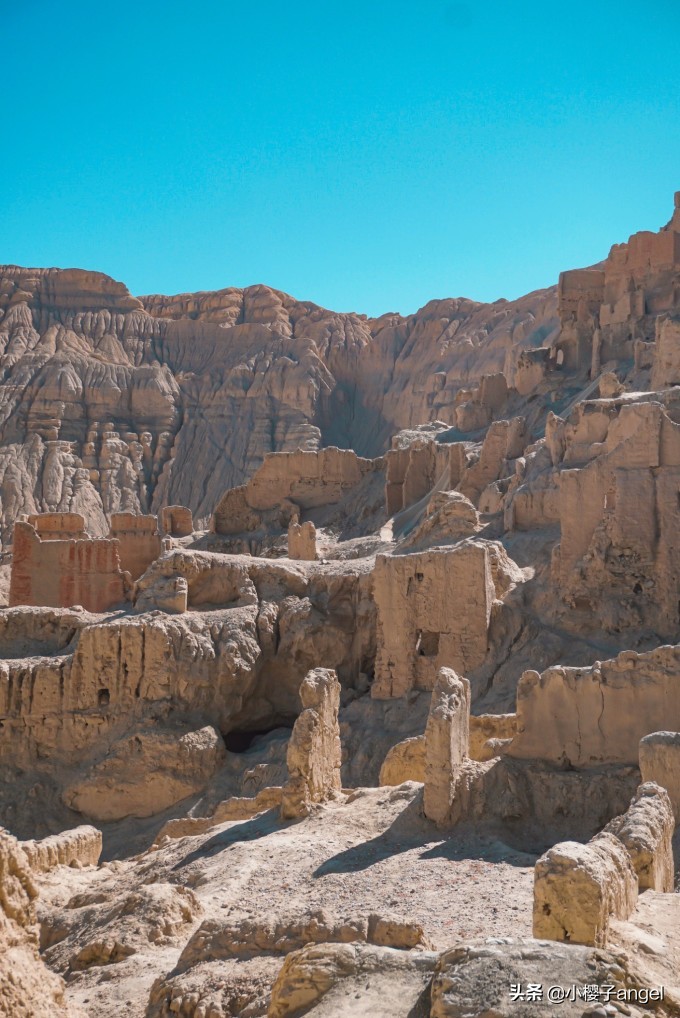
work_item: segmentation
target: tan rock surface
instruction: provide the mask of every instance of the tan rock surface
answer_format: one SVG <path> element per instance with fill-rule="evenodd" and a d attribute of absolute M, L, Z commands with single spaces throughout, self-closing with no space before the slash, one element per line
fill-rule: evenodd
<path fill-rule="evenodd" d="M 312 1014 L 319 1018 L 332 1016 L 371 1015 L 381 1018 L 407 1018 L 424 994 L 434 966 L 436 956 L 426 953 L 404 956 L 387 948 L 347 945 L 326 945 L 322 947 L 307 947 L 288 956 L 272 990 L 272 998 L 267 1018 L 285 1018 L 300 1014 Z"/>
<path fill-rule="evenodd" d="M 536 938 L 563 941 L 574 944 L 604 946 L 608 940 L 610 917 L 627 920 L 636 906 L 638 881 L 627 851 L 621 842 L 611 834 L 600 834 L 584 846 L 575 842 L 566 842 L 555 846 L 538 860 L 535 868 L 533 933 Z"/>
<path fill-rule="evenodd" d="M 285 819 L 307 816 L 314 804 L 324 802 L 341 791 L 341 753 L 338 715 L 340 699 L 340 685 L 334 671 L 318 668 L 308 673 L 300 687 L 300 698 L 303 708 L 294 725 L 287 751 L 288 780 L 283 789 L 280 815 Z"/>
<path fill-rule="evenodd" d="M 67 1005 L 64 981 L 48 970 L 38 954 L 38 933 L 34 903 L 37 893 L 28 858 L 16 840 L 0 829 L 0 1014 L 5 1018 L 81 1018 L 82 1012 Z"/>
<path fill-rule="evenodd" d="M 665 892 L 673 892 L 675 871 L 672 842 L 675 824 L 672 806 L 666 790 L 652 782 L 641 784 L 626 813 L 612 820 L 604 830 L 617 836 L 627 850 L 638 878 L 639 891 L 649 889 Z"/>
<path fill-rule="evenodd" d="M 426 761 L 425 751 L 426 747 L 424 735 L 410 738 L 398 743 L 390 749 L 380 769 L 379 782 L 381 786 L 395 786 L 407 781 L 424 782 Z"/>
<path fill-rule="evenodd" d="M 167 297 L 132 298 L 124 286 L 99 273 L 78 270 L 34 269 L 0 267 L 0 346 L 9 370 L 2 393 L 2 420 L 11 422 L 0 455 L 0 514 L 5 542 L 18 513 L 61 509 L 99 513 L 104 528 L 104 514 L 120 510 L 142 512 L 172 504 L 188 506 L 196 518 L 206 520 L 226 489 L 244 481 L 272 450 L 314 449 L 331 444 L 351 446 L 363 455 L 379 455 L 399 428 L 452 415 L 454 395 L 461 386 L 513 362 L 512 343 L 523 349 L 557 327 L 555 289 L 492 306 L 461 299 L 434 301 L 410 316 L 387 315 L 375 320 L 325 310 L 264 286 Z M 17 410 L 21 398 L 29 409 L 25 422 Z"/>
<path fill-rule="evenodd" d="M 442 668 L 438 673 L 432 695 L 432 700 L 424 737 L 425 749 L 424 811 L 426 816 L 438 824 L 444 824 L 448 820 L 464 764 L 468 757 L 470 705 L 470 683 L 450 669 Z"/>
<path fill-rule="evenodd" d="M 66 806 L 100 822 L 117 820 L 127 816 L 146 817 L 159 812 L 204 788 L 220 763 L 224 753 L 224 744 L 220 735 L 214 728 L 207 726 L 194 732 L 142 730 L 129 734 L 111 746 L 105 758 L 93 766 L 82 778 L 66 788 L 63 795 Z"/>
<path fill-rule="evenodd" d="M 658 731 L 645 736 L 640 740 L 639 757 L 640 770 L 643 782 L 653 781 L 667 790 L 674 812 L 676 827 L 680 820 L 680 732 Z"/>
<path fill-rule="evenodd" d="M 680 924 L 680 896 L 647 890 L 639 896 L 636 910 L 627 921 L 613 919 L 611 923 L 612 944 L 619 950 L 625 951 L 629 959 L 628 966 L 638 985 L 664 988 L 664 1009 L 671 1013 L 680 1007 Z"/>
<path fill-rule="evenodd" d="M 456 947 L 443 953 L 437 964 L 432 987 L 431 1018 L 481 1018 L 488 1014 L 504 1018 L 541 1018 L 547 1013 L 568 1018 L 580 1018 L 591 1013 L 588 1008 L 604 1004 L 607 993 L 626 992 L 634 982 L 627 957 L 619 951 L 608 952 L 565 944 L 507 939 Z M 567 999 L 548 1000 L 550 986 L 568 989 Z M 571 999 L 572 986 L 582 993 L 589 986 L 592 995 L 590 1005 L 583 996 Z M 643 1010 L 625 1004 L 623 1014 L 641 1015 Z M 598 999 L 597 987 L 602 987 L 602 997 Z M 517 988 L 514 1000 L 511 987 Z M 612 1003 L 612 1013 L 618 1012 Z"/>

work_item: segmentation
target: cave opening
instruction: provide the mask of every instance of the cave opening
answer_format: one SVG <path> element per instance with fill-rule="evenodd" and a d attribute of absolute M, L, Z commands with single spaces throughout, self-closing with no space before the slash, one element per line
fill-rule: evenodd
<path fill-rule="evenodd" d="M 225 746 L 228 752 L 236 754 L 246 753 L 251 747 L 254 741 L 259 737 L 286 729 L 288 734 L 292 728 L 293 722 L 281 721 L 279 723 L 263 728 L 253 730 L 235 729 L 223 736 Z M 281 734 L 283 738 L 283 732 Z"/>

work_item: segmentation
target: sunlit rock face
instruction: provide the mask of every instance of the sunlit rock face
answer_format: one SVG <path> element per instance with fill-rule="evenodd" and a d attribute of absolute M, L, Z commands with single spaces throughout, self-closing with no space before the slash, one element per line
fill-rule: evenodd
<path fill-rule="evenodd" d="M 175 296 L 132 297 L 124 285 L 96 271 L 0 267 L 0 530 L 7 545 L 12 524 L 20 513 L 81 511 L 96 537 L 107 533 L 106 516 L 116 511 L 149 512 L 170 504 L 189 506 L 198 520 L 207 519 L 225 490 L 242 482 L 261 464 L 266 453 L 335 445 L 370 456 L 384 452 L 395 430 L 438 418 L 453 423 L 455 395 L 462 385 L 514 364 L 515 351 L 539 345 L 556 327 L 555 290 L 541 291 L 516 301 L 486 305 L 463 299 L 434 301 L 407 318 L 393 313 L 374 320 L 360 314 L 338 314 L 263 286 Z"/>

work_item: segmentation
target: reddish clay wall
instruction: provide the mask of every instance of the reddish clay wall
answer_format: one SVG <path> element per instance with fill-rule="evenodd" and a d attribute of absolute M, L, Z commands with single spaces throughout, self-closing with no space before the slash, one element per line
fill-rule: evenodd
<path fill-rule="evenodd" d="M 137 580 L 160 555 L 162 548 L 162 540 L 157 528 L 157 518 L 153 516 L 136 515 L 132 513 L 116 513 L 111 516 L 110 536 L 118 540 L 120 545 L 119 551 L 121 568 L 129 572 L 133 580 Z"/>
<path fill-rule="evenodd" d="M 103 612 L 125 600 L 125 588 L 118 551 L 118 541 L 110 539 L 94 539 L 87 537 L 66 540 L 51 536 L 42 540 L 30 523 L 16 522 L 15 527 L 9 601 L 10 606 L 21 604 L 54 607 L 67 607 L 78 603 L 91 612 Z"/>

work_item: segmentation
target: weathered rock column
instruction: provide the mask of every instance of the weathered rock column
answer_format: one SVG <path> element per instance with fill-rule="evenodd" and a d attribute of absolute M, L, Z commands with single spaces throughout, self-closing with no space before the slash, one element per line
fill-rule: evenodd
<path fill-rule="evenodd" d="M 328 800 L 341 789 L 341 751 L 338 715 L 340 699 L 340 684 L 334 670 L 318 668 L 308 672 L 300 688 L 300 697 L 304 709 L 295 722 L 287 751 L 288 781 L 283 790 L 281 810 L 282 819 L 288 819 L 307 816 L 313 804 Z"/>
<path fill-rule="evenodd" d="M 654 782 L 667 790 L 673 808 L 676 825 L 680 823 L 680 732 L 660 731 L 649 734 L 641 739 L 639 749 L 639 765 L 643 782 Z"/>
<path fill-rule="evenodd" d="M 317 556 L 316 543 L 316 528 L 310 520 L 302 524 L 292 521 L 288 527 L 288 555 L 291 559 L 307 561 L 315 561 Z"/>
<path fill-rule="evenodd" d="M 456 791 L 456 786 L 468 756 L 470 712 L 470 686 L 468 680 L 457 675 L 451 668 L 441 668 L 438 673 L 432 695 L 430 710 L 425 732 L 425 762 L 424 811 L 426 816 L 438 824 L 444 824 L 449 817 Z"/>

